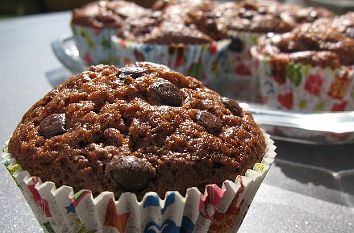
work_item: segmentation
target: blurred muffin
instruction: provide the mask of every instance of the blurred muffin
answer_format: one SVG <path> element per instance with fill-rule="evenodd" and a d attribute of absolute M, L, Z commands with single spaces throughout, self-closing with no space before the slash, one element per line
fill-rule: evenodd
<path fill-rule="evenodd" d="M 274 1 L 241 1 L 236 3 L 230 2 L 219 4 L 214 10 L 214 14 L 219 15 L 217 23 L 228 34 L 231 39 L 231 43 L 223 56 L 220 56 L 220 71 L 222 76 L 229 77 L 229 79 L 225 78 L 221 80 L 218 90 L 225 90 L 224 94 L 228 96 L 237 96 L 242 99 L 255 101 L 258 90 L 258 85 L 252 77 L 252 61 L 250 53 L 250 48 L 257 43 L 258 38 L 270 32 L 277 33 L 283 33 L 288 32 L 298 25 L 307 22 L 311 22 L 319 18 L 333 17 L 332 13 L 326 9 L 309 7 L 304 8 L 296 5 L 279 3 Z"/>
<path fill-rule="evenodd" d="M 311 23 L 300 25 L 290 32 L 280 35 L 270 35 L 260 40 L 259 44 L 251 50 L 257 62 L 257 68 L 259 79 L 261 83 L 261 91 L 264 102 L 274 107 L 307 111 L 336 111 L 353 110 L 353 99 L 354 95 L 353 88 L 354 40 L 354 13 L 348 13 L 348 14 L 330 19 L 319 19 Z"/>
<path fill-rule="evenodd" d="M 196 76 L 204 81 L 209 82 L 215 74 L 217 54 L 227 44 L 222 40 L 226 39 L 226 35 L 208 29 L 208 25 L 194 17 L 194 14 L 203 14 L 211 11 L 216 3 L 209 1 L 159 1 L 150 9 L 141 7 L 133 3 L 122 1 L 102 2 L 102 1 L 89 4 L 79 9 L 74 10 L 71 23 L 75 40 L 81 56 L 87 65 L 98 64 L 113 64 L 121 66 L 139 61 L 149 61 L 166 65 L 180 72 Z"/>

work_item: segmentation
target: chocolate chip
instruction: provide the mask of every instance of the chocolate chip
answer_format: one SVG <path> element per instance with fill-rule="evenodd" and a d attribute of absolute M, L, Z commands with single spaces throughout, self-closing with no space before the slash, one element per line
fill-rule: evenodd
<path fill-rule="evenodd" d="M 354 38 L 354 27 L 350 27 L 346 28 L 346 31 L 345 32 L 348 37 L 353 38 Z"/>
<path fill-rule="evenodd" d="M 124 156 L 122 157 L 114 157 L 109 165 L 109 169 L 112 173 L 113 178 L 116 183 L 122 187 L 123 191 L 134 192 L 141 191 L 147 186 L 149 181 L 155 177 L 156 171 L 154 167 L 148 162 L 138 158 L 134 156 Z"/>
<path fill-rule="evenodd" d="M 183 100 L 182 93 L 178 87 L 166 80 L 162 80 L 164 81 L 158 81 L 150 85 L 149 89 L 152 97 L 160 102 L 160 103 L 164 105 L 175 106 L 181 106 Z"/>
<path fill-rule="evenodd" d="M 121 68 L 118 71 L 118 76 L 121 78 L 125 76 L 129 76 L 133 78 L 137 78 L 142 76 L 143 74 L 147 73 L 147 69 L 143 68 L 145 67 L 133 66 L 129 66 Z"/>
<path fill-rule="evenodd" d="M 237 37 L 232 37 L 231 40 L 231 44 L 230 42 L 228 49 L 229 47 L 229 50 L 240 53 L 241 51 L 242 53 L 243 48 L 243 44 L 241 40 Z"/>
<path fill-rule="evenodd" d="M 242 108 L 241 108 L 236 100 L 227 98 L 228 97 L 223 97 L 222 96 L 221 101 L 225 106 L 227 108 L 231 111 L 234 115 L 241 116 L 242 112 Z"/>
<path fill-rule="evenodd" d="M 213 134 L 219 134 L 222 128 L 222 122 L 219 118 L 212 114 L 206 111 L 202 111 L 197 114 L 196 118 L 198 122 L 199 123 L 206 128 L 209 132 Z"/>
<path fill-rule="evenodd" d="M 39 134 L 47 138 L 49 138 L 53 136 L 61 134 L 65 132 L 66 132 L 65 125 L 65 121 L 66 121 L 64 112 L 60 114 L 52 114 L 43 119 L 40 124 L 39 129 Z"/>

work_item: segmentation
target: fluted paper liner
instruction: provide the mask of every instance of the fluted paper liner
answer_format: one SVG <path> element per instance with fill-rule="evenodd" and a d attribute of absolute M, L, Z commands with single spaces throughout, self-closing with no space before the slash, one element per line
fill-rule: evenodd
<path fill-rule="evenodd" d="M 242 31 L 234 31 L 231 36 L 230 42 L 226 49 L 223 49 L 218 57 L 218 76 L 223 77 L 216 80 L 217 84 L 216 85 L 218 90 L 223 92 L 223 95 L 249 101 L 257 101 L 259 96 L 257 79 L 254 78 L 253 69 L 253 62 L 250 53 L 251 47 L 255 45 L 259 38 L 265 33 L 261 33 Z"/>
<path fill-rule="evenodd" d="M 268 135 L 264 133 L 267 146 L 262 161 L 254 165 L 253 170 L 249 169 L 244 176 L 237 176 L 234 181 L 226 180 L 221 188 L 214 184 L 207 185 L 203 194 L 195 187 L 189 188 L 184 196 L 175 191 L 166 192 L 164 200 L 160 199 L 156 192 L 147 192 L 140 203 L 134 193 L 122 193 L 117 201 L 112 192 L 103 192 L 94 199 L 90 190 L 81 190 L 75 193 L 72 187 L 64 186 L 57 188 L 53 182 L 42 183 L 40 178 L 32 176 L 17 163 L 6 150 L 3 154 L 4 164 L 21 190 L 43 229 L 50 233 L 101 233 L 121 233 L 125 232 L 129 233 L 142 232 L 147 233 L 170 232 L 213 232 L 222 233 L 237 231 L 248 209 L 257 190 L 274 160 L 276 154 L 273 142 Z"/>
<path fill-rule="evenodd" d="M 255 73 L 260 83 L 260 90 L 262 98 L 262 102 L 273 108 L 288 110 L 296 110 L 304 112 L 342 111 L 354 110 L 354 66 L 342 66 L 338 68 L 334 68 L 328 67 L 324 68 L 319 66 L 307 65 L 299 63 L 282 63 L 272 59 L 258 52 L 255 46 L 251 50 L 254 62 Z"/>

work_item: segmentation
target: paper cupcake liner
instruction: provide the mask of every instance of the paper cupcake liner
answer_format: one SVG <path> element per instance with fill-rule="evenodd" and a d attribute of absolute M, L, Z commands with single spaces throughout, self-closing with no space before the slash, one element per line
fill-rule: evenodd
<path fill-rule="evenodd" d="M 236 77 L 241 78 L 247 78 L 252 77 L 253 63 L 251 55 L 250 50 L 253 46 L 257 44 L 258 39 L 265 34 L 252 32 L 238 31 L 240 32 L 234 31 L 231 36 L 231 40 L 227 48 L 227 50 L 223 51 L 225 54 L 220 60 L 221 66 L 224 68 L 219 72 L 228 74 L 232 74 Z"/>
<path fill-rule="evenodd" d="M 106 233 L 141 232 L 147 233 L 168 232 L 216 232 L 220 233 L 235 232 L 239 227 L 248 209 L 257 190 L 274 160 L 276 154 L 273 142 L 265 132 L 264 134 L 267 147 L 261 162 L 254 165 L 253 170 L 249 169 L 244 176 L 237 176 L 234 181 L 225 181 L 221 188 L 214 184 L 207 185 L 203 194 L 195 187 L 189 188 L 184 196 L 175 191 L 166 192 L 165 199 L 160 199 L 157 193 L 149 192 L 144 195 L 143 199 L 139 202 L 135 194 L 131 193 L 122 193 L 117 201 L 112 192 L 103 192 L 94 199 L 90 190 L 81 190 L 75 193 L 72 187 L 64 186 L 57 188 L 53 182 L 41 182 L 40 178 L 32 176 L 17 163 L 5 149 L 3 154 L 4 164 L 22 192 L 42 227 L 47 232 L 54 233 L 102 232 Z"/>
<path fill-rule="evenodd" d="M 250 32 L 237 31 L 233 32 L 227 48 L 220 52 L 220 55 L 218 59 L 218 64 L 220 68 L 218 75 L 224 78 L 217 80 L 218 91 L 222 90 L 224 95 L 240 99 L 254 102 L 257 101 L 259 95 L 257 79 L 254 78 L 253 71 L 254 70 L 252 58 L 250 52 L 251 47 L 257 44 L 258 38 L 265 34 Z"/>
<path fill-rule="evenodd" d="M 271 59 L 259 53 L 254 46 L 251 51 L 255 67 L 255 74 L 259 81 L 262 101 L 269 106 L 274 108 L 290 110 L 297 110 L 305 112 L 338 111 L 354 110 L 354 66 L 344 66 L 334 69 L 330 67 L 323 68 L 319 66 L 306 65 L 298 63 L 293 63 L 283 64 Z"/>
<path fill-rule="evenodd" d="M 109 28 L 97 29 L 92 28 L 83 26 L 71 25 L 74 36 L 75 41 L 81 57 L 86 65 L 103 64 L 114 64 L 114 52 L 112 48 L 112 44 L 111 40 L 112 34 L 114 36 L 115 30 Z"/>

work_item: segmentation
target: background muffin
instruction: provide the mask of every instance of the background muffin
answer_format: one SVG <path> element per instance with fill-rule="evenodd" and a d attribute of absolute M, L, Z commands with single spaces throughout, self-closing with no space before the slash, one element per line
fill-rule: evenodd
<path fill-rule="evenodd" d="M 212 225 L 214 230 L 226 226 L 219 221 L 228 218 L 227 226 L 237 228 L 254 195 L 275 155 L 272 143 L 267 135 L 255 124 L 251 115 L 241 109 L 235 100 L 221 97 L 217 93 L 206 88 L 200 81 L 173 71 L 165 66 L 148 63 L 139 63 L 119 69 L 113 66 L 93 66 L 87 71 L 73 77 L 56 88 L 30 108 L 16 129 L 9 142 L 6 165 L 15 178 L 42 224 L 46 224 L 63 232 L 77 227 L 76 217 L 87 229 L 108 232 L 116 215 L 125 213 L 124 229 L 131 227 L 140 231 L 147 229 L 153 224 L 165 224 L 160 221 L 170 219 L 166 224 L 180 230 L 207 229 Z M 161 197 L 165 197 L 165 206 L 159 205 Z M 63 185 L 69 185 L 69 187 L 54 188 Z M 22 168 L 28 172 L 19 172 Z M 114 195 L 118 202 L 114 203 Z M 142 199 L 142 204 L 136 201 Z M 93 200 L 91 194 L 97 198 Z"/>
<path fill-rule="evenodd" d="M 196 76 L 207 82 L 215 74 L 213 64 L 216 65 L 217 52 L 226 45 L 220 41 L 224 40 L 225 35 L 213 29 L 209 30 L 207 25 L 197 15 L 209 12 L 215 3 L 211 1 L 185 1 L 157 2 L 151 9 L 143 8 L 137 5 L 123 1 L 115 1 L 111 2 L 100 2 L 92 3 L 81 8 L 73 11 L 72 28 L 80 54 L 87 65 L 105 63 L 121 66 L 139 61 L 148 61 L 164 64 L 178 71 Z"/>
<path fill-rule="evenodd" d="M 299 26 L 290 32 L 280 35 L 271 35 L 267 38 L 263 38 L 257 46 L 252 50 L 257 63 L 257 69 L 260 82 L 263 101 L 273 107 L 288 109 L 294 109 L 304 111 L 334 111 L 353 110 L 353 98 L 354 94 L 353 89 L 354 39 L 353 34 L 354 16 L 353 12 L 348 14 L 330 19 L 319 19 L 312 23 Z"/>
<path fill-rule="evenodd" d="M 103 63 L 114 64 L 121 66 L 139 61 L 148 61 L 164 64 L 180 72 L 196 76 L 209 86 L 214 88 L 227 96 L 256 101 L 257 85 L 256 80 L 252 78 L 252 63 L 249 51 L 252 46 L 256 44 L 259 37 L 269 32 L 283 33 L 291 31 L 296 25 L 312 21 L 318 18 L 334 16 L 330 11 L 320 8 L 303 8 L 299 6 L 267 1 L 258 1 L 223 2 L 207 0 L 196 0 L 192 1 L 159 1 L 150 9 L 123 1 L 103 2 L 93 3 L 73 11 L 72 27 L 80 53 L 87 65 Z"/>
<path fill-rule="evenodd" d="M 255 101 L 257 96 L 258 88 L 257 83 L 252 74 L 253 69 L 253 65 L 250 53 L 250 48 L 255 45 L 260 37 L 270 32 L 277 33 L 283 33 L 291 31 L 297 25 L 307 22 L 311 22 L 319 18 L 331 17 L 334 15 L 329 11 L 321 8 L 305 7 L 289 4 L 285 4 L 272 1 L 242 1 L 234 3 L 232 2 L 222 3 L 217 6 L 214 11 L 216 15 L 220 15 L 216 24 L 221 25 L 227 33 L 231 41 L 228 49 L 222 52 L 223 54 L 219 56 L 220 75 L 224 77 L 217 85 L 217 90 L 228 96 L 237 96 L 242 99 Z"/>
<path fill-rule="evenodd" d="M 154 17 L 153 12 L 149 9 L 144 8 L 134 3 L 126 1 L 100 1 L 96 2 L 90 3 L 81 8 L 75 9 L 72 13 L 72 19 L 71 24 L 80 54 L 87 65 L 105 63 L 114 64 L 114 52 L 112 48 L 111 36 L 118 34 L 124 38 L 128 37 L 133 33 L 140 34 L 142 31 L 149 32 L 154 25 L 158 24 L 158 19 Z"/>

